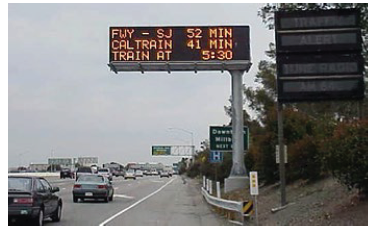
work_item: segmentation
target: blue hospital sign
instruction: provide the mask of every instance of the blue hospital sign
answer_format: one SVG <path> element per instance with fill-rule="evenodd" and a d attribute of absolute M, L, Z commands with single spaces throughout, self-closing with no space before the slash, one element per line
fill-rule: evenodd
<path fill-rule="evenodd" d="M 223 156 L 222 152 L 216 151 L 211 151 L 210 154 L 210 163 L 218 163 L 222 162 L 223 158 Z"/>

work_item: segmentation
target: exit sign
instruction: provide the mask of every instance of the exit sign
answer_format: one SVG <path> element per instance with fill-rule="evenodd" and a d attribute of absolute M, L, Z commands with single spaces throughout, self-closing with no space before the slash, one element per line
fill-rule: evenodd
<path fill-rule="evenodd" d="M 210 126 L 210 148 L 211 150 L 222 151 L 232 151 L 233 138 L 232 135 L 233 131 L 231 126 Z M 244 129 L 242 133 L 242 137 L 244 140 L 244 150 L 248 150 L 248 141 L 249 135 L 248 133 L 249 131 L 247 127 L 244 127 Z"/>

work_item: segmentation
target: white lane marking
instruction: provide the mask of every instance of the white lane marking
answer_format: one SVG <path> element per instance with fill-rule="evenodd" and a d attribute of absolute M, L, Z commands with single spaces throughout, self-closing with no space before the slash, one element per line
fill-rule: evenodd
<path fill-rule="evenodd" d="M 156 180 L 150 180 L 150 182 L 161 183 L 165 182 L 164 181 Z"/>
<path fill-rule="evenodd" d="M 128 199 L 134 199 L 134 197 L 120 194 L 114 194 L 114 197 L 116 197 Z"/>
<path fill-rule="evenodd" d="M 168 185 L 173 182 L 176 178 L 170 181 L 154 192 L 145 197 L 128 207 L 119 212 L 106 220 L 100 224 L 99 225 L 99 226 L 103 226 L 125 212 L 129 210 L 139 204 L 146 200 L 152 196 L 158 193 L 159 192 Z"/>

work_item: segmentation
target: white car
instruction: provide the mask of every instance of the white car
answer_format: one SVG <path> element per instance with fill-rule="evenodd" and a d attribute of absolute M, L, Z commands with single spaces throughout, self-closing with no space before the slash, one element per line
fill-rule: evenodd
<path fill-rule="evenodd" d="M 136 180 L 135 171 L 132 169 L 130 169 L 126 171 L 125 174 L 124 178 L 125 180 L 128 179 L 132 179 Z"/>
<path fill-rule="evenodd" d="M 111 180 L 112 182 L 113 177 L 112 179 L 112 174 L 109 168 L 101 168 L 100 170 L 99 168 L 97 174 L 100 175 L 101 175 L 108 178 L 110 182 Z"/>
<path fill-rule="evenodd" d="M 136 170 L 135 175 L 137 177 L 143 177 L 144 173 L 143 175 L 143 171 L 139 170 Z"/>

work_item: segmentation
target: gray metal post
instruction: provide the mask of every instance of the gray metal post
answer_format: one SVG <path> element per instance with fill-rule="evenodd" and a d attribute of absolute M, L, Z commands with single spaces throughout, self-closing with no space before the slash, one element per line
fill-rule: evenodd
<path fill-rule="evenodd" d="M 229 176 L 226 180 L 225 187 L 225 192 L 231 191 L 236 189 L 243 188 L 248 184 L 249 180 L 244 163 L 244 153 L 243 130 L 243 78 L 244 71 L 230 71 L 232 82 L 232 139 L 233 145 L 232 166 L 231 171 Z"/>
<path fill-rule="evenodd" d="M 255 211 L 256 225 L 259 226 L 258 217 L 258 210 L 257 199 L 257 195 L 255 195 L 254 198 L 255 204 L 254 205 Z"/>
<path fill-rule="evenodd" d="M 285 206 L 287 202 L 286 201 L 286 194 L 285 167 L 285 161 L 284 152 L 283 133 L 283 120 L 282 111 L 283 107 L 282 103 L 278 103 L 278 135 L 279 149 L 280 161 L 279 165 L 280 181 L 281 201 L 281 206 Z"/>

